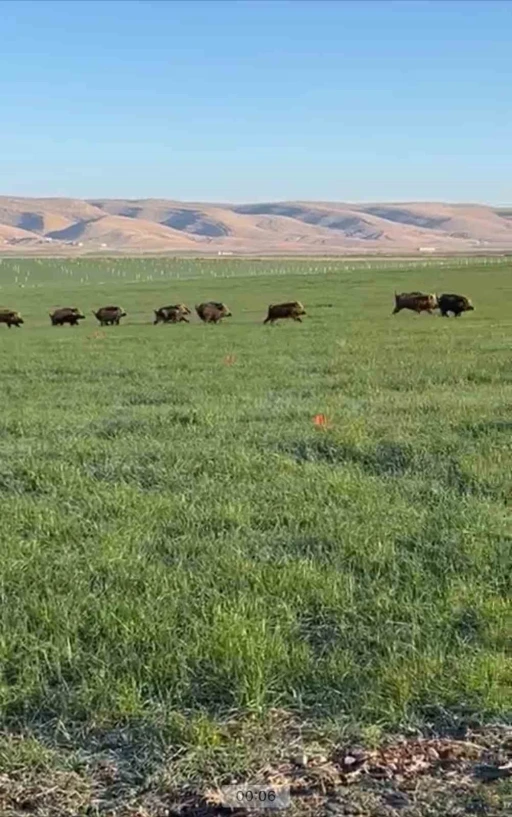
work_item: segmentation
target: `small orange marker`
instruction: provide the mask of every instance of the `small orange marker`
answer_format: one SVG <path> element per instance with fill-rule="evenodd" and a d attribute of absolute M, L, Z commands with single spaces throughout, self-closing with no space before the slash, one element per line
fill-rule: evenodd
<path fill-rule="evenodd" d="M 323 414 L 318 414 L 313 417 L 313 422 L 316 426 L 320 427 L 325 428 L 329 427 L 330 424 L 328 418 Z"/>

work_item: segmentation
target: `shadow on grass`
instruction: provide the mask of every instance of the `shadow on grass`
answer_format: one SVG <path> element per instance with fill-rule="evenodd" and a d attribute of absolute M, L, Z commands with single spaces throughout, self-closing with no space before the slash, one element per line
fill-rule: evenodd
<path fill-rule="evenodd" d="M 284 451 L 299 463 L 325 463 L 333 466 L 356 465 L 363 469 L 366 474 L 376 477 L 400 477 L 406 475 L 433 479 L 439 482 L 446 488 L 455 491 L 461 495 L 476 494 L 486 495 L 490 492 L 487 486 L 466 473 L 456 457 L 414 448 L 410 443 L 401 443 L 393 441 L 383 441 L 372 447 L 360 448 L 354 445 L 324 438 L 317 440 L 304 440 L 284 447 Z"/>
<path fill-rule="evenodd" d="M 412 464 L 412 453 L 406 446 L 395 443 L 381 443 L 372 450 L 362 450 L 351 444 L 325 439 L 318 440 L 305 440 L 285 447 L 285 451 L 299 463 L 315 462 L 334 465 L 353 464 L 360 465 L 366 471 L 375 475 L 392 474 L 402 474 L 409 470 Z"/>
<path fill-rule="evenodd" d="M 145 417 L 122 416 L 109 418 L 94 422 L 87 428 L 87 433 L 92 434 L 101 439 L 111 439 L 123 436 L 127 434 L 151 434 L 171 425 L 186 426 L 193 426 L 200 425 L 202 421 L 198 414 L 195 410 L 172 409 L 163 416 Z"/>
<path fill-rule="evenodd" d="M 499 434 L 498 435 L 504 434 L 508 435 L 512 434 L 512 421 L 502 420 L 495 420 L 476 423 L 466 423 L 459 426 L 459 429 L 463 434 L 478 438 Z"/>
<path fill-rule="evenodd" d="M 46 484 L 42 475 L 22 466 L 15 466 L 11 467 L 6 463 L 0 471 L 0 496 L 4 495 L 17 496 L 28 495 L 32 497 L 38 497 L 47 495 L 51 493 L 51 486 Z"/>

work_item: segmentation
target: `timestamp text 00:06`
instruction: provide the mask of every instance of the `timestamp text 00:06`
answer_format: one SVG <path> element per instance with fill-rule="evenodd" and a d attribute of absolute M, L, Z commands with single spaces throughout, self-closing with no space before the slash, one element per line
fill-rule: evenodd
<path fill-rule="evenodd" d="M 257 790 L 259 791 L 247 790 L 245 791 L 241 790 L 236 793 L 236 797 L 239 802 L 247 801 L 251 802 L 254 800 L 261 802 L 274 802 L 276 798 L 276 792 L 273 790 L 264 790 Z"/>

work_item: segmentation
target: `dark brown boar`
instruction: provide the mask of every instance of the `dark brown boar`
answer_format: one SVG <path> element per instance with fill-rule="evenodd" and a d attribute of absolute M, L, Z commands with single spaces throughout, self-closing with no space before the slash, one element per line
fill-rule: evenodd
<path fill-rule="evenodd" d="M 57 309 L 52 313 L 50 313 L 51 324 L 54 326 L 62 326 L 67 323 L 71 326 L 76 326 L 80 320 L 85 319 L 85 315 L 77 308 L 66 307 Z"/>
<path fill-rule="evenodd" d="M 216 324 L 226 317 L 230 317 L 232 314 L 228 307 L 224 304 L 220 302 L 207 302 L 195 306 L 196 312 L 199 317 L 203 322 Z"/>
<path fill-rule="evenodd" d="M 269 305 L 267 316 L 263 323 L 270 323 L 272 326 L 277 319 L 291 319 L 295 321 L 302 322 L 300 317 L 306 315 L 306 312 L 302 304 L 298 301 Z"/>
<path fill-rule="evenodd" d="M 120 319 L 128 314 L 121 308 L 122 307 L 109 305 L 101 308 L 96 312 L 92 311 L 102 326 L 111 325 L 119 325 Z"/>
<path fill-rule="evenodd" d="M 438 305 L 442 316 L 447 318 L 450 312 L 456 317 L 458 317 L 464 312 L 475 310 L 469 298 L 465 296 L 451 293 L 443 293 L 438 299 Z"/>

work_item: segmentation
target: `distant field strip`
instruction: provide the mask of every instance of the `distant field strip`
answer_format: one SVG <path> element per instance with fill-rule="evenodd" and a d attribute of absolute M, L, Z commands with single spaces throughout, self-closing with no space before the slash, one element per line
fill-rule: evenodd
<path fill-rule="evenodd" d="M 0 259 L 0 291 L 21 288 L 31 288 L 47 286 L 63 286 L 64 282 L 74 286 L 104 286 L 114 283 L 164 283 L 168 281 L 212 279 L 293 276 L 313 276 L 366 271 L 384 272 L 414 270 L 461 269 L 478 267 L 498 269 L 510 267 L 510 259 L 498 257 L 479 259 L 463 258 L 394 260 L 387 259 L 323 261 L 312 259 L 288 260 L 269 259 L 253 260 L 219 258 L 207 259 L 160 258 L 156 259 L 90 259 Z"/>

